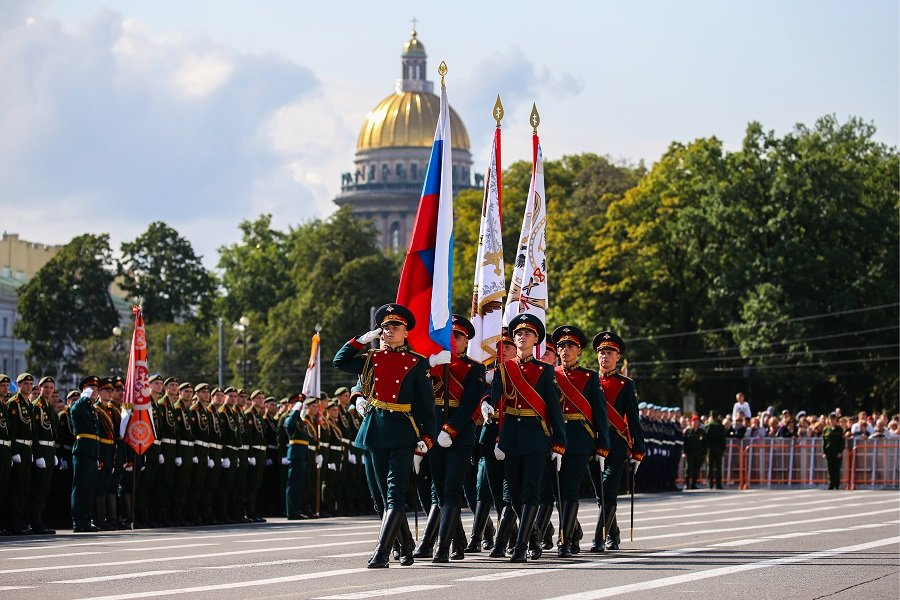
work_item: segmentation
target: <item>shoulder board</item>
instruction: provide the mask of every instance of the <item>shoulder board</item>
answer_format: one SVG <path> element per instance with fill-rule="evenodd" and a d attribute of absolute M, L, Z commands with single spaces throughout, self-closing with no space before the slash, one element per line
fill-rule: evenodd
<path fill-rule="evenodd" d="M 426 365 L 427 363 L 427 357 L 411 349 L 408 352 L 409 354 L 417 357 L 426 361 Z"/>
<path fill-rule="evenodd" d="M 626 381 L 633 381 L 632 379 L 617 372 L 615 375 L 617 377 Z"/>

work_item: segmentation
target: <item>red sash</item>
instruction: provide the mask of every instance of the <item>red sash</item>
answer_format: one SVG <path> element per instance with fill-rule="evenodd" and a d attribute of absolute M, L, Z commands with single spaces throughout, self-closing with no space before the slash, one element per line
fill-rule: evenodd
<path fill-rule="evenodd" d="M 627 443 L 629 450 L 632 446 L 633 442 L 630 432 L 630 429 L 626 419 L 616 411 L 614 403 L 624 384 L 619 378 L 607 377 L 610 382 L 609 389 L 604 388 L 604 393 L 607 403 L 607 414 L 609 425 L 613 427 L 616 431 Z M 615 395 L 611 394 L 614 390 Z M 603 378 L 601 376 L 601 384 Z"/>
<path fill-rule="evenodd" d="M 526 402 L 532 410 L 534 410 L 543 421 L 547 422 L 547 410 L 545 401 L 529 382 L 526 380 L 515 359 L 511 359 L 504 362 L 503 369 L 520 398 Z"/>
<path fill-rule="evenodd" d="M 565 370 L 562 366 L 558 366 L 554 369 L 557 375 L 557 382 L 565 398 L 570 401 L 572 405 L 586 417 L 589 423 L 593 426 L 593 412 L 589 403 L 580 390 L 578 390 L 568 377 Z"/>

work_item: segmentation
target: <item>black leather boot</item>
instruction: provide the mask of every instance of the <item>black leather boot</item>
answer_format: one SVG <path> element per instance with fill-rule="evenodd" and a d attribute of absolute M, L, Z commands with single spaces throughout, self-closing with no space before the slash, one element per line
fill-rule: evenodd
<path fill-rule="evenodd" d="M 576 555 L 580 553 L 580 542 L 583 537 L 583 530 L 577 518 L 575 520 L 570 548 L 573 555 Z"/>
<path fill-rule="evenodd" d="M 409 527 L 408 520 L 404 519 L 400 521 L 398 529 L 399 555 L 397 557 L 401 566 L 409 566 L 414 564 L 413 554 L 415 547 L 415 541 Z"/>
<path fill-rule="evenodd" d="M 506 548 L 511 536 L 513 527 L 515 526 L 516 516 L 515 512 L 511 506 L 506 506 L 501 513 L 495 541 L 494 547 L 489 556 L 495 558 L 501 558 L 505 557 Z"/>
<path fill-rule="evenodd" d="M 452 541 L 450 559 L 453 560 L 463 560 L 465 557 L 466 537 L 464 528 L 462 524 L 461 516 L 457 514 L 455 532 Z"/>
<path fill-rule="evenodd" d="M 605 542 L 604 529 L 604 519 L 608 517 L 608 515 L 604 515 L 601 508 L 601 513 L 598 517 L 597 523 L 595 528 L 595 532 L 589 552 L 594 553 L 600 553 L 605 551 L 605 547 L 604 542 Z"/>
<path fill-rule="evenodd" d="M 401 520 L 405 520 L 405 516 L 404 512 L 396 509 L 393 509 L 386 512 L 382 520 L 381 526 L 376 547 L 374 552 L 368 563 L 368 568 L 388 568 L 390 559 L 390 551 Z"/>
<path fill-rule="evenodd" d="M 553 504 L 543 504 L 538 507 L 535 519 L 535 523 L 529 543 L 529 558 L 536 560 L 541 558 L 543 549 L 545 549 L 544 540 L 545 542 L 545 532 L 548 531 L 551 525 L 550 521 L 552 516 Z"/>
<path fill-rule="evenodd" d="M 440 518 L 439 531 L 437 539 L 437 547 L 432 560 L 433 563 L 445 563 L 449 562 L 450 545 L 453 538 L 456 534 L 457 520 L 460 514 L 460 507 L 452 506 L 447 505 L 440 509 Z"/>
<path fill-rule="evenodd" d="M 106 509 L 106 500 L 104 496 L 96 496 L 94 500 L 95 516 L 94 522 L 101 531 L 110 531 L 116 528 L 107 522 Z"/>
<path fill-rule="evenodd" d="M 478 501 L 476 505 L 474 513 L 471 538 L 464 552 L 476 553 L 481 552 L 483 535 L 488 518 L 489 518 L 491 506 L 490 504 Z"/>
<path fill-rule="evenodd" d="M 574 535 L 575 523 L 579 505 L 577 501 L 564 501 L 561 507 L 562 513 L 561 517 L 563 529 L 561 533 L 562 542 L 558 549 L 558 558 L 570 558 L 574 556 L 572 552 L 572 539 Z"/>
<path fill-rule="evenodd" d="M 538 506 L 534 505 L 523 505 L 522 512 L 515 547 L 510 561 L 518 563 L 527 562 L 527 555 L 528 545 L 535 527 L 535 523 L 538 510 Z"/>
<path fill-rule="evenodd" d="M 418 545 L 412 554 L 413 558 L 431 558 L 433 554 L 433 550 L 439 527 L 441 511 L 437 505 L 433 505 L 429 513 L 423 533 Z"/>
<path fill-rule="evenodd" d="M 615 510 L 613 510 L 607 520 L 607 527 L 606 529 L 607 533 L 605 543 L 605 550 L 619 550 L 620 539 Z"/>
<path fill-rule="evenodd" d="M 488 516 L 484 529 L 484 533 L 481 545 L 483 550 L 491 550 L 494 546 L 494 541 L 496 530 L 492 519 Z"/>

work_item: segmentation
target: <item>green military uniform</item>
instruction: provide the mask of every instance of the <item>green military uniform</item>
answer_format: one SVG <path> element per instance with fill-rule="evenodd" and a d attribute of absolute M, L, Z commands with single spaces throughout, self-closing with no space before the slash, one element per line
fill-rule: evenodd
<path fill-rule="evenodd" d="M 33 465 L 33 449 L 34 439 L 33 428 L 32 405 L 20 391 L 7 400 L 8 426 L 12 442 L 11 449 L 11 470 L 9 479 L 10 493 L 8 504 L 8 530 L 11 534 L 18 535 L 30 533 L 30 528 L 26 523 L 26 504 L 30 490 Z M 17 376 L 17 384 L 27 381 L 33 382 L 33 377 L 28 373 Z"/>
<path fill-rule="evenodd" d="M 195 471 L 199 470 L 199 460 L 195 454 L 194 433 L 191 426 L 190 407 L 184 398 L 180 397 L 173 407 L 175 418 L 175 434 L 177 442 L 176 450 L 175 467 L 174 508 L 171 515 L 175 525 L 189 525 L 189 503 L 195 478 Z M 184 389 L 193 391 L 190 383 L 184 382 L 179 385 L 179 395 Z"/>
<path fill-rule="evenodd" d="M 586 475 L 589 462 L 599 456 L 605 459 L 609 454 L 610 447 L 606 401 L 602 391 L 598 372 L 576 365 L 568 366 L 562 365 L 555 368 L 556 380 L 560 390 L 560 402 L 566 429 L 566 450 L 559 475 L 562 530 L 560 534 L 561 542 L 557 556 L 564 558 L 570 557 L 578 551 L 577 543 L 573 548 L 573 537 L 575 533 L 581 485 Z M 554 329 L 552 341 L 559 351 L 560 345 L 571 344 L 583 349 L 587 346 L 587 338 L 581 329 L 573 325 L 564 325 Z"/>
<path fill-rule="evenodd" d="M 717 415 L 713 413 L 706 426 L 705 440 L 707 451 L 707 455 L 708 485 L 709 489 L 722 489 L 722 460 L 726 446 L 726 432 Z"/>
<path fill-rule="evenodd" d="M 248 457 L 246 491 L 246 514 L 249 521 L 254 522 L 266 522 L 263 518 L 259 516 L 257 504 L 259 492 L 262 486 L 267 452 L 263 417 L 260 410 L 253 406 L 244 411 L 244 425 L 248 442 Z M 251 400 L 258 394 L 262 394 L 262 391 L 255 391 L 251 396 Z"/>
<path fill-rule="evenodd" d="M 0 391 L 0 510 L 4 509 L 9 493 L 9 479 L 11 467 L 11 452 L 13 441 L 12 434 L 10 426 L 5 394 Z M 0 373 L 0 383 L 9 385 L 11 379 L 6 375 Z M 5 524 L 0 520 L 0 536 L 5 533 Z"/>
<path fill-rule="evenodd" d="M 310 442 L 307 452 L 307 481 L 306 488 L 313 492 L 307 499 L 307 507 L 306 514 L 319 516 L 321 493 L 321 471 L 324 459 L 320 445 L 320 415 L 311 416 L 307 415 L 303 419 Z M 314 403 L 318 406 L 318 399 L 310 398 L 304 401 L 304 406 L 309 406 Z"/>
<path fill-rule="evenodd" d="M 342 474 L 344 467 L 344 456 L 346 449 L 343 441 L 344 435 L 336 419 L 332 419 L 327 410 L 323 420 L 322 431 L 319 442 L 320 448 L 323 455 L 324 468 L 322 474 L 323 483 L 322 490 L 322 503 L 325 510 L 323 516 L 330 516 L 337 515 L 342 508 L 340 502 L 342 495 L 341 484 L 343 480 Z M 338 407 L 337 400 L 331 400 L 328 405 L 328 409 Z"/>
<path fill-rule="evenodd" d="M 203 501 L 203 519 L 209 524 L 218 524 L 218 514 L 216 505 L 222 475 L 224 470 L 222 466 L 224 432 L 223 432 L 216 405 L 212 404 L 202 409 L 206 412 L 208 423 L 208 448 L 207 471 Z M 213 396 L 222 391 L 218 388 L 212 391 Z"/>
<path fill-rule="evenodd" d="M 58 460 L 56 456 L 56 446 L 58 442 L 58 418 L 54 408 L 49 406 L 49 400 L 40 395 L 32 404 L 33 424 L 32 422 L 34 468 L 32 472 L 29 500 L 32 532 L 39 534 L 55 534 L 54 530 L 45 527 L 43 523 L 44 512 L 47 502 L 47 497 L 53 481 L 54 469 Z M 40 380 L 39 385 L 46 383 L 56 383 L 51 377 L 44 377 Z"/>
<path fill-rule="evenodd" d="M 310 441 L 309 430 L 303 417 L 305 416 L 299 405 L 302 397 L 296 394 L 290 400 L 294 403 L 291 410 L 283 415 L 282 426 L 286 440 L 287 475 L 285 491 L 285 497 L 286 515 L 289 520 L 297 520 L 305 517 L 302 511 L 303 507 L 303 498 L 306 487 L 308 475 L 308 460 Z"/>
<path fill-rule="evenodd" d="M 278 514 L 288 517 L 286 501 L 287 486 L 289 462 L 288 455 L 288 445 L 289 440 L 287 432 L 285 428 L 285 422 L 289 412 L 285 407 L 291 399 L 283 398 L 279 403 L 279 412 L 276 419 L 276 440 L 278 456 L 276 463 L 278 467 L 278 505 L 281 509 Z"/>
<path fill-rule="evenodd" d="M 500 451 L 498 458 L 504 459 L 504 471 L 509 489 L 511 505 L 506 512 L 513 511 L 519 518 L 519 527 L 512 562 L 526 562 L 528 546 L 534 528 L 541 497 L 541 488 L 548 458 L 552 453 L 561 456 L 566 452 L 566 431 L 559 400 L 559 392 L 552 366 L 528 356 L 509 360 L 501 364 L 493 380 L 491 393 L 492 403 L 499 414 L 499 437 L 496 450 Z M 527 313 L 517 315 L 510 320 L 509 329 L 514 338 L 518 330 L 532 331 L 536 336 L 538 346 L 546 336 L 543 322 L 535 316 Z M 504 514 L 494 555 L 505 540 L 511 527 L 511 516 Z"/>
<path fill-rule="evenodd" d="M 90 394 L 79 396 L 69 411 L 69 424 L 75 439 L 72 449 L 72 462 L 73 480 L 71 496 L 71 510 L 74 532 L 93 532 L 99 529 L 92 524 L 90 515 L 91 505 L 96 496 L 96 482 L 99 471 L 100 443 L 100 424 L 96 409 L 91 400 Z M 80 387 L 84 390 L 89 387 L 95 388 L 99 386 L 99 378 L 91 376 L 82 380 Z"/>
<path fill-rule="evenodd" d="M 191 430 L 194 440 L 194 455 L 197 461 L 193 468 L 193 477 L 188 497 L 187 517 L 188 521 L 194 524 L 202 524 L 206 521 L 205 508 L 209 483 L 208 479 L 210 468 L 209 448 L 211 423 L 210 415 L 196 395 L 189 411 Z M 203 383 L 196 386 L 194 390 L 195 394 L 202 389 L 208 389 L 208 384 Z"/>
<path fill-rule="evenodd" d="M 240 437 L 240 419 L 233 407 L 224 404 L 219 410 L 218 415 L 222 436 L 222 458 L 221 462 L 222 470 L 219 482 L 218 505 L 218 520 L 224 523 L 232 523 L 237 522 L 233 507 L 234 486 L 238 463 L 238 455 L 241 442 Z M 226 394 L 237 392 L 232 388 L 226 388 Z"/>
<path fill-rule="evenodd" d="M 354 406 L 344 406 L 339 404 L 339 425 L 343 435 L 342 442 L 346 450 L 346 459 L 342 473 L 341 486 L 344 492 L 344 507 L 352 513 L 365 513 L 368 509 L 364 502 L 365 495 L 366 497 L 364 468 L 362 461 L 363 451 L 353 445 L 362 420 Z M 335 393 L 335 397 L 340 397 L 347 388 L 339 388 Z"/>
<path fill-rule="evenodd" d="M 244 523 L 251 522 L 246 513 L 247 490 L 250 466 L 249 459 L 251 454 L 250 449 L 250 433 L 247 428 L 245 418 L 240 408 L 234 407 L 234 413 L 237 423 L 239 440 L 235 476 L 231 492 L 233 516 L 236 521 Z"/>
<path fill-rule="evenodd" d="M 697 483 L 699 478 L 699 474 L 705 458 L 706 448 L 706 433 L 701 427 L 696 428 L 691 427 L 684 429 L 684 441 L 683 450 L 685 457 L 686 464 L 685 485 L 687 489 L 697 489 Z M 699 417 L 694 416 L 691 422 L 699 422 Z"/>
<path fill-rule="evenodd" d="M 620 542 L 620 533 L 616 518 L 617 498 L 627 460 L 642 462 L 646 449 L 638 411 L 635 385 L 632 380 L 614 371 L 600 374 L 600 385 L 607 403 L 607 412 L 610 428 L 610 448 L 602 478 L 603 503 L 606 513 L 598 522 L 591 550 L 596 552 L 606 549 L 617 549 Z M 605 331 L 597 334 L 593 340 L 593 347 L 598 353 L 605 348 L 612 349 L 624 354 L 625 346 L 620 337 L 612 332 Z M 601 535 L 605 523 L 607 535 L 605 541 Z"/>
<path fill-rule="evenodd" d="M 156 437 L 152 445 L 147 448 L 143 455 L 135 457 L 135 468 L 137 475 L 134 503 L 135 503 L 135 528 L 150 527 L 157 525 L 151 515 L 151 498 L 161 480 L 160 474 L 162 469 L 160 459 L 164 460 L 163 451 L 162 432 L 160 428 L 160 399 L 150 399 L 150 412 Z M 152 374 L 148 380 L 148 384 L 160 378 L 159 374 Z"/>
<path fill-rule="evenodd" d="M 265 410 L 263 416 L 264 436 L 266 444 L 266 457 L 262 489 L 260 494 L 261 502 L 259 509 L 261 516 L 284 515 L 284 511 L 280 508 L 282 499 L 282 488 L 280 484 L 280 472 L 281 468 L 278 444 L 278 422 L 271 406 L 276 402 L 274 397 L 267 397 L 265 403 Z"/>
<path fill-rule="evenodd" d="M 94 505 L 94 521 L 97 527 L 102 530 L 113 530 L 117 528 L 117 524 L 108 521 L 107 506 L 106 498 L 113 474 L 116 452 L 115 441 L 118 434 L 112 412 L 102 401 L 98 400 L 94 405 L 100 427 L 99 470 L 96 482 Z M 102 390 L 113 390 L 113 385 L 110 378 L 102 378 L 98 387 Z"/>
<path fill-rule="evenodd" d="M 412 466 L 414 452 L 420 443 L 429 449 L 433 444 L 433 433 L 435 429 L 434 397 L 428 371 L 428 359 L 414 352 L 405 341 L 379 350 L 369 350 L 362 356 L 358 355 L 366 346 L 356 339 L 351 339 L 335 354 L 333 365 L 340 370 L 361 376 L 364 393 L 368 399 L 369 409 L 358 433 L 358 443 L 369 451 L 379 490 L 384 502 L 385 510 L 377 547 L 367 566 L 375 568 L 387 567 L 389 553 L 402 522 L 408 527 L 405 516 L 406 491 Z M 375 316 L 382 327 L 414 329 L 415 317 L 408 309 L 398 304 L 388 304 L 379 308 Z"/>
<path fill-rule="evenodd" d="M 158 414 L 157 429 L 157 436 L 161 443 L 161 454 L 162 458 L 157 475 L 158 483 L 154 489 L 155 502 L 158 512 L 158 524 L 164 526 L 170 525 L 175 516 L 176 472 L 177 472 L 176 461 L 178 454 L 177 425 L 180 412 L 174 405 L 175 401 L 167 395 L 163 395 L 157 405 Z M 166 383 L 174 382 L 174 378 L 167 378 Z"/>
<path fill-rule="evenodd" d="M 844 431 L 839 424 L 825 426 L 823 433 L 823 452 L 826 459 L 829 477 L 829 485 L 828 489 L 840 489 L 840 473 L 842 457 L 845 447 Z M 836 418 L 836 414 L 832 413 L 829 418 Z"/>

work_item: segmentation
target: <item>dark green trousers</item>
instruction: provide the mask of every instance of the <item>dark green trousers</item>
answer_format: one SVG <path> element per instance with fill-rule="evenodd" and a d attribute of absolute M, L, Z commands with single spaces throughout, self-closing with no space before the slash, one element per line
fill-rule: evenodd
<path fill-rule="evenodd" d="M 507 455 L 504 461 L 506 479 L 508 483 L 511 503 L 519 515 L 523 505 L 539 505 L 541 498 L 541 488 L 544 478 L 544 473 L 547 467 L 548 455 L 544 452 L 516 455 Z"/>
<path fill-rule="evenodd" d="M 286 511 L 287 518 L 297 518 L 302 512 L 304 494 L 307 482 L 308 467 L 307 452 L 299 452 L 296 457 L 291 459 L 287 469 L 287 476 L 285 493 Z"/>
<path fill-rule="evenodd" d="M 587 472 L 589 463 L 593 459 L 593 455 L 583 454 L 572 454 L 566 453 L 563 458 L 562 465 L 559 475 L 560 479 L 561 493 L 562 501 L 568 501 L 577 502 L 579 499 L 581 485 Z M 555 465 L 551 461 L 551 472 Z"/>
<path fill-rule="evenodd" d="M 382 497 L 386 511 L 394 510 L 405 511 L 406 505 L 406 494 L 409 478 L 412 471 L 414 453 L 412 448 L 375 448 L 370 450 L 375 476 L 379 492 Z"/>
<path fill-rule="evenodd" d="M 29 506 L 31 513 L 31 521 L 34 526 L 43 523 L 43 516 L 47 501 L 47 497 L 52 484 L 55 469 L 54 464 L 55 448 L 37 445 L 34 451 L 34 458 L 44 458 L 46 468 L 40 469 L 35 466 L 32 471 L 29 498 Z"/>
<path fill-rule="evenodd" d="M 478 501 L 491 503 L 496 507 L 498 514 L 508 505 L 508 497 L 504 495 L 504 466 L 503 461 L 498 461 L 494 455 L 492 445 L 488 450 L 483 452 L 479 460 L 476 484 Z"/>
<path fill-rule="evenodd" d="M 826 455 L 826 459 L 829 476 L 829 489 L 840 489 L 840 483 L 841 457 L 833 455 Z"/>
<path fill-rule="evenodd" d="M 71 511 L 74 528 L 87 528 L 91 522 L 90 513 L 93 501 L 96 495 L 97 479 L 99 473 L 97 457 L 80 457 L 76 454 L 72 458 L 73 481 L 71 495 Z"/>
<path fill-rule="evenodd" d="M 430 465 L 433 486 L 438 504 L 442 508 L 446 506 L 459 507 L 462 495 L 464 477 L 469 466 L 472 453 L 472 446 L 458 445 L 454 443 L 448 449 L 435 445 L 426 455 Z"/>

